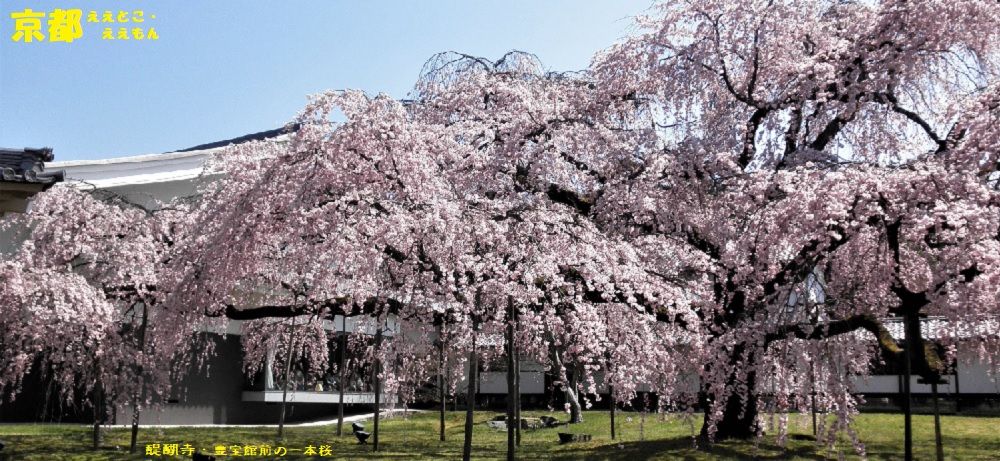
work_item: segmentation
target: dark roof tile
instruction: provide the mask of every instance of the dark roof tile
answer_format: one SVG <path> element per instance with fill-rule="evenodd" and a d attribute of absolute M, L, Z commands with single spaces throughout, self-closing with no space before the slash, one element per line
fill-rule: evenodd
<path fill-rule="evenodd" d="M 64 174 L 63 170 L 49 172 L 45 171 L 43 162 L 53 161 L 54 156 L 51 148 L 24 148 L 20 149 L 0 148 L 0 181 L 26 183 L 35 183 L 50 185 L 63 180 Z"/>

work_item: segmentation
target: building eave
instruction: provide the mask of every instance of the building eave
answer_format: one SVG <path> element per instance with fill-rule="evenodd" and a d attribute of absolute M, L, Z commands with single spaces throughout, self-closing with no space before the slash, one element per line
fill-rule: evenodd
<path fill-rule="evenodd" d="M 289 134 L 282 134 L 264 138 L 259 133 L 224 142 L 205 144 L 203 149 L 189 149 L 173 152 L 103 159 L 51 162 L 48 167 L 65 170 L 68 183 L 80 188 L 107 188 L 194 180 L 203 175 L 205 161 L 214 155 L 233 145 L 255 140 L 269 140 L 279 142 L 287 140 Z M 276 129 L 272 131 L 265 134 L 277 133 Z"/>

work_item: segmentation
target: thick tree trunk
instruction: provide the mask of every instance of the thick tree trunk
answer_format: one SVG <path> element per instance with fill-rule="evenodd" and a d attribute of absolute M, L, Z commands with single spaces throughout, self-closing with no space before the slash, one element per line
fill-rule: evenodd
<path fill-rule="evenodd" d="M 569 405 L 570 409 L 570 418 L 569 423 L 573 424 L 582 422 L 582 410 L 578 396 L 576 382 L 575 378 L 571 378 L 569 384 L 563 387 L 566 401 Z"/>
<path fill-rule="evenodd" d="M 758 398 L 755 392 L 755 375 L 752 371 L 747 373 L 745 385 L 749 390 L 745 400 L 734 391 L 730 394 L 723 410 L 723 418 L 717 423 L 714 441 L 720 441 L 730 439 L 752 439 L 756 434 L 758 412 L 757 411 Z M 703 423 L 700 433 L 700 438 L 706 448 L 708 445 L 708 432 L 709 422 L 712 406 L 703 401 L 704 415 Z M 740 384 L 736 381 L 735 372 L 730 375 L 730 380 L 727 384 L 728 389 L 734 389 Z M 737 357 L 741 352 L 737 350 L 732 357 Z M 730 363 L 736 363 L 734 358 Z"/>
<path fill-rule="evenodd" d="M 475 333 L 473 333 L 472 349 L 469 358 L 469 373 L 467 385 L 467 403 L 463 451 L 463 461 L 471 461 L 472 440 L 474 424 L 474 416 L 478 369 L 478 356 L 476 350 L 476 342 Z"/>
<path fill-rule="evenodd" d="M 729 376 L 726 386 L 731 391 L 723 409 L 723 418 L 717 423 L 714 441 L 720 441 L 730 439 L 749 439 L 755 437 L 757 426 L 757 411 L 758 397 L 755 392 L 756 378 L 754 371 L 747 371 L 745 384 L 738 382 L 736 376 L 739 371 L 732 368 L 738 363 L 753 363 L 755 355 L 751 352 L 748 357 L 743 357 L 745 350 L 743 346 L 737 346 L 731 353 L 728 360 Z M 700 433 L 700 439 L 706 449 L 709 445 L 708 432 L 710 416 L 714 406 L 703 400 L 704 416 L 703 423 Z M 743 385 L 749 390 L 745 399 L 734 390 Z"/>
<path fill-rule="evenodd" d="M 583 423 L 583 410 L 580 406 L 580 396 L 578 391 L 577 380 L 578 380 L 576 370 L 571 373 L 567 372 L 568 376 L 566 380 L 570 382 L 565 386 L 563 386 L 563 391 L 566 395 L 566 401 L 569 405 L 569 420 L 570 424 Z"/>
<path fill-rule="evenodd" d="M 741 402 L 739 396 L 733 395 L 727 401 L 722 420 L 717 423 L 715 437 L 715 442 L 730 439 L 750 439 L 756 435 L 757 413 L 757 397 L 752 392 L 747 398 L 747 402 L 745 408 Z M 707 441 L 710 409 L 706 409 L 700 435 L 701 440 Z"/>
<path fill-rule="evenodd" d="M 582 422 L 582 414 L 577 393 L 577 382 L 576 373 L 570 367 L 565 365 L 558 350 L 552 349 L 551 354 L 555 370 L 563 369 L 565 373 L 567 382 L 562 384 L 562 389 L 564 393 L 566 404 L 568 404 L 570 411 L 570 418 L 569 423 L 577 423 Z"/>
<path fill-rule="evenodd" d="M 346 316 L 342 316 L 342 323 L 340 337 L 340 355 L 338 375 L 339 398 L 338 403 L 338 420 L 336 432 L 337 436 L 342 436 L 344 415 L 344 402 L 346 383 L 346 366 L 347 344 L 346 321 Z"/>
<path fill-rule="evenodd" d="M 751 439 L 755 434 L 754 427 L 756 423 L 756 396 L 750 395 L 746 407 L 741 404 L 738 396 L 732 396 L 727 403 L 722 419 L 716 424 L 715 442 L 730 439 Z M 708 441 L 709 410 L 706 410 L 699 438 L 704 441 Z"/>

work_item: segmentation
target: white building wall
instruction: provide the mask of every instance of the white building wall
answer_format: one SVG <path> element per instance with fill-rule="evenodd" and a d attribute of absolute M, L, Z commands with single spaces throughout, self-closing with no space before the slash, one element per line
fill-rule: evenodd
<path fill-rule="evenodd" d="M 521 361 L 520 365 L 521 371 L 520 375 L 521 381 L 521 394 L 545 394 L 545 372 L 544 367 L 534 361 Z M 477 384 L 477 394 L 507 394 L 506 370 L 501 371 L 480 371 Z M 467 389 L 469 365 L 466 361 L 461 370 L 461 376 L 456 386 L 456 395 L 464 395 Z"/>
<path fill-rule="evenodd" d="M 958 380 L 959 391 L 963 394 L 975 393 L 978 394 L 996 394 L 1000 395 L 1000 383 L 991 375 L 989 365 L 980 360 L 976 354 L 970 350 L 966 349 L 959 349 Z"/>
<path fill-rule="evenodd" d="M 960 346 L 958 353 L 958 377 L 957 390 L 963 394 L 1000 394 L 1000 384 L 990 375 L 988 364 L 984 363 L 967 347 Z M 901 392 L 900 379 L 897 375 L 875 375 L 866 377 L 858 377 L 854 379 L 856 392 L 863 394 L 889 394 Z M 920 378 L 912 375 L 910 384 L 912 393 L 923 394 L 930 394 L 932 390 L 930 385 L 919 383 Z M 943 377 L 948 383 L 938 385 L 938 392 L 944 394 L 954 394 L 956 390 L 955 375 L 948 375 Z"/>
<path fill-rule="evenodd" d="M 899 380 L 897 376 L 893 375 L 874 375 L 876 376 L 859 377 L 855 377 L 853 381 L 856 391 L 863 394 L 870 393 L 895 393 L 899 392 Z"/>
<path fill-rule="evenodd" d="M 507 394 L 507 384 L 506 371 L 492 371 L 490 372 L 480 372 L 480 380 L 479 393 L 484 394 Z M 540 394 L 544 393 L 544 373 L 535 371 L 522 371 L 520 375 L 521 380 L 520 389 L 522 394 Z"/>

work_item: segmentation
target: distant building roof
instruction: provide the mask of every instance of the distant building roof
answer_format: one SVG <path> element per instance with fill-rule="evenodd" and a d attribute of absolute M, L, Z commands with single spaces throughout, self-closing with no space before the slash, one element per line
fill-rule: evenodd
<path fill-rule="evenodd" d="M 63 171 L 45 172 L 43 162 L 53 161 L 52 148 L 24 148 L 20 149 L 0 148 L 0 181 L 18 183 L 33 183 L 48 186 L 63 180 Z"/>
<path fill-rule="evenodd" d="M 64 174 L 62 170 L 47 172 L 44 168 L 44 162 L 53 160 L 52 148 L 24 148 L 18 149 L 0 148 L 0 216 L 10 212 L 22 213 L 26 211 L 30 199 L 36 194 L 45 190 L 64 179 Z"/>
<path fill-rule="evenodd" d="M 184 152 L 197 151 L 217 148 L 235 144 L 240 144 L 253 141 L 270 139 L 294 132 L 298 130 L 298 124 L 292 124 L 285 127 L 254 133 L 230 139 L 203 144 L 175 151 L 176 152 Z"/>

